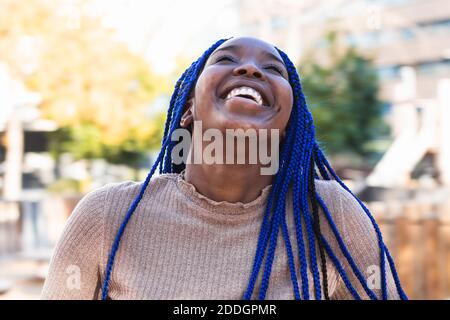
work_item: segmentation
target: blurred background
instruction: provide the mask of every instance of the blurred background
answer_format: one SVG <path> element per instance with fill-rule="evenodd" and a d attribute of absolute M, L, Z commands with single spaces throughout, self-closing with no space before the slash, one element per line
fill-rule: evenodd
<path fill-rule="evenodd" d="M 174 83 L 184 69 L 217 39 L 241 35 L 255 36 L 274 44 L 288 53 L 299 69 L 309 105 L 316 121 L 317 137 L 337 172 L 368 206 L 380 224 L 385 240 L 393 255 L 406 293 L 413 299 L 450 299 L 450 4 L 444 0 L 233 0 L 218 1 L 198 0 L 0 0 L 0 299 L 35 299 L 39 296 L 53 248 L 71 211 L 84 194 L 109 182 L 144 179 L 159 148 L 165 115 Z"/>

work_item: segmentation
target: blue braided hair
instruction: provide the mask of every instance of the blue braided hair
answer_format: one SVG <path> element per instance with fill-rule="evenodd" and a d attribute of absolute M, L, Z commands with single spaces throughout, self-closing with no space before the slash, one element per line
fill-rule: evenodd
<path fill-rule="evenodd" d="M 326 263 L 326 256 L 330 259 L 351 295 L 356 299 L 361 299 L 336 255 L 327 241 L 320 232 L 320 223 L 318 208 L 322 209 L 325 219 L 337 240 L 339 248 L 368 296 L 374 300 L 387 298 L 385 256 L 391 270 L 400 298 L 406 301 L 407 297 L 400 284 L 393 260 L 385 245 L 379 228 L 369 211 L 339 178 L 330 165 L 315 139 L 315 130 L 312 116 L 307 107 L 306 101 L 295 66 L 284 52 L 276 48 L 285 63 L 293 93 L 293 106 L 286 130 L 286 139 L 281 145 L 279 171 L 275 176 L 267 201 L 247 288 L 243 294 L 243 299 L 253 299 L 257 279 L 263 267 L 260 289 L 257 295 L 258 299 L 265 299 L 268 288 L 280 228 L 285 245 L 294 298 L 309 300 L 308 269 L 313 277 L 314 299 L 329 299 Z M 314 180 L 320 177 L 324 180 L 334 179 L 357 200 L 369 218 L 377 234 L 380 258 L 381 282 L 381 297 L 377 297 L 375 293 L 371 290 L 342 239 L 327 207 L 315 189 Z M 108 258 L 101 295 L 103 300 L 107 299 L 110 281 L 115 257 L 126 226 L 143 196 L 152 176 L 159 166 L 159 173 L 179 173 L 186 168 L 184 164 L 176 165 L 172 162 L 171 153 L 177 141 L 171 141 L 171 136 L 174 130 L 180 128 L 180 121 L 188 98 L 208 58 L 215 49 L 228 39 L 223 39 L 218 41 L 205 51 L 201 57 L 190 65 L 176 83 L 170 102 L 160 151 L 138 194 L 126 214 L 117 232 Z M 289 189 L 292 189 L 293 212 L 295 227 L 295 239 L 298 250 L 294 254 L 286 220 L 286 202 Z M 316 245 L 319 250 L 321 266 L 319 271 L 316 254 Z M 299 258 L 299 276 L 295 267 L 294 256 Z M 298 277 L 301 277 L 301 289 L 298 283 Z"/>

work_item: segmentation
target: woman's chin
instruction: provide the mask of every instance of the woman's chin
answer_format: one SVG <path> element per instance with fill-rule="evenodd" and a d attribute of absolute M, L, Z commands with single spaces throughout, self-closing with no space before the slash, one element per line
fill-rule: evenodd
<path fill-rule="evenodd" d="M 255 119 L 250 119 L 246 117 L 238 116 L 232 116 L 222 120 L 219 127 L 219 128 L 224 130 L 229 129 L 233 130 L 237 130 L 241 129 L 245 131 L 246 130 L 255 130 L 271 128 L 258 121 L 255 121 Z"/>

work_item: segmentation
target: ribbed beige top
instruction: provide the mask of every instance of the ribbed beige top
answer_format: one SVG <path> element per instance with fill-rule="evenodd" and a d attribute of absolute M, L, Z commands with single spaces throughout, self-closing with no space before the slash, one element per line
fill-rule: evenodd
<path fill-rule="evenodd" d="M 266 202 L 271 186 L 266 187 L 258 198 L 249 203 L 215 202 L 198 193 L 193 185 L 188 183 L 179 174 L 163 174 L 152 179 L 140 203 L 125 229 L 115 261 L 110 283 L 109 298 L 114 299 L 241 299 L 248 283 Z M 112 242 L 125 214 L 141 188 L 142 182 L 126 182 L 109 184 L 88 194 L 79 202 L 69 219 L 52 257 L 47 278 L 41 295 L 41 299 L 98 299 Z M 374 271 L 371 266 L 379 266 L 379 252 L 376 235 L 369 219 L 356 201 L 337 182 L 316 180 L 316 189 L 326 203 L 345 242 L 361 271 L 374 284 L 370 277 Z M 266 299 L 293 299 L 293 294 L 284 241 L 280 232 L 271 276 Z M 368 298 L 340 251 L 326 220 L 321 218 L 321 229 L 324 236 L 329 242 L 361 297 Z M 352 299 L 331 261 L 327 259 L 330 298 L 335 299 Z M 287 217 L 294 254 L 297 250 L 290 195 L 287 204 Z M 387 275 L 388 295 L 390 299 L 399 299 L 390 270 Z M 312 276 L 309 272 L 310 296 L 314 297 Z M 261 271 L 255 290 L 255 299 L 259 290 Z M 380 296 L 380 289 L 373 292 Z M 298 275 L 300 288 L 302 279 Z"/>

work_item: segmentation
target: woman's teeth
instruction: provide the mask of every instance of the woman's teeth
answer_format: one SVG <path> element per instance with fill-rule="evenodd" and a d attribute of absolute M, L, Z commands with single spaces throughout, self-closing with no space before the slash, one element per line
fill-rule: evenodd
<path fill-rule="evenodd" d="M 253 88 L 243 86 L 234 89 L 230 91 L 225 99 L 229 99 L 233 97 L 240 96 L 248 97 L 253 99 L 258 105 L 262 106 L 263 102 L 261 94 Z"/>

